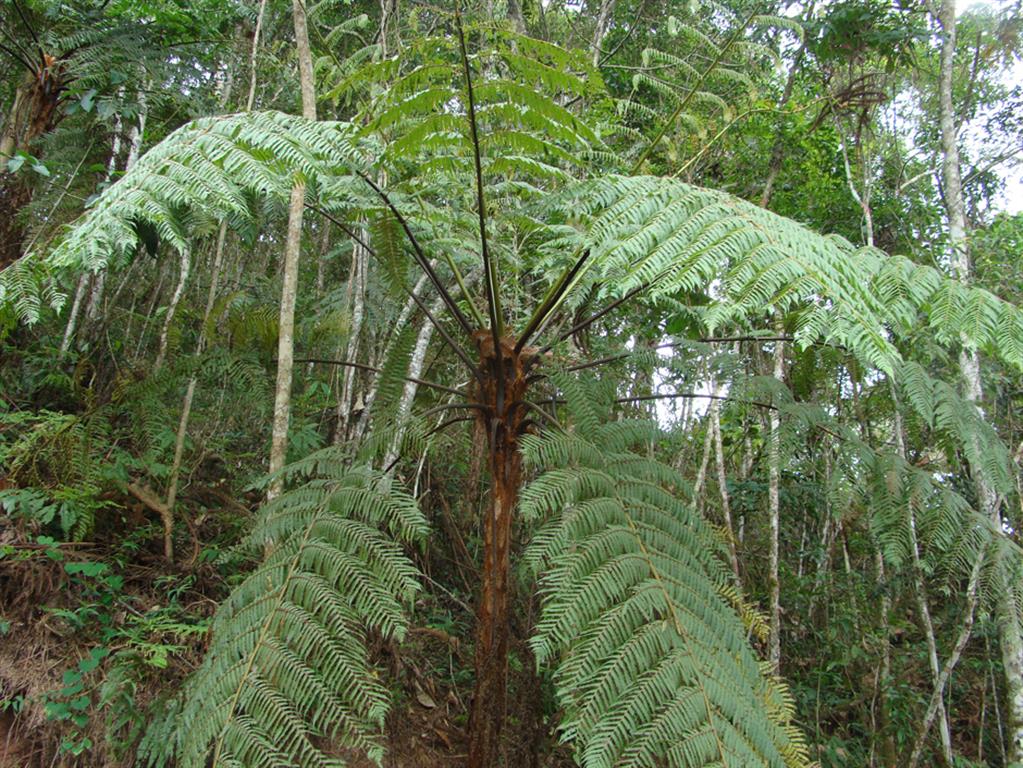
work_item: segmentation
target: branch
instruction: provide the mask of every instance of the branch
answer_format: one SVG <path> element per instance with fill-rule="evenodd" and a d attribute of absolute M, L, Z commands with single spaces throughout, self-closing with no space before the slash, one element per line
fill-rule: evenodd
<path fill-rule="evenodd" d="M 382 369 L 362 363 L 320 358 L 295 358 L 293 362 L 300 363 L 312 363 L 350 367 L 377 373 L 381 373 Z M 417 384 L 449 393 L 461 396 L 466 395 L 462 391 L 420 378 L 408 376 L 400 376 L 401 380 L 412 382 Z"/>

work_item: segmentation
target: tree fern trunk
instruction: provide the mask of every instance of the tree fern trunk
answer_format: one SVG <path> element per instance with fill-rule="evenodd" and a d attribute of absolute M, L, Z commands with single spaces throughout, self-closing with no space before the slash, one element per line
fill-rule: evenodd
<path fill-rule="evenodd" d="M 491 498 L 483 522 L 484 556 L 481 591 L 478 607 L 475 657 L 476 679 L 469 724 L 468 768 L 497 768 L 501 733 L 506 711 L 507 661 L 509 641 L 510 553 L 513 516 L 522 482 L 522 462 L 518 441 L 525 408 L 523 404 L 526 386 L 521 357 L 514 352 L 514 341 L 502 340 L 501 349 L 495 351 L 491 333 L 481 332 L 478 338 L 481 355 L 480 371 L 483 375 L 479 396 L 485 410 L 480 418 L 488 436 L 491 478 Z"/>

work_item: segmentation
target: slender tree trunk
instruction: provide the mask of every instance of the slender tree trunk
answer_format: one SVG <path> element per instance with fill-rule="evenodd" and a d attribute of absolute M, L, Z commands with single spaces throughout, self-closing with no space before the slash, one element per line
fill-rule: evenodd
<path fill-rule="evenodd" d="M 609 29 L 612 16 L 615 6 L 617 0 L 601 0 L 597 16 L 592 45 L 592 63 L 594 67 L 599 66 L 602 52 L 602 47 L 603 41 Z"/>
<path fill-rule="evenodd" d="M 183 401 L 176 438 L 174 455 L 170 472 L 166 502 L 167 518 L 172 526 L 182 461 L 191 412 L 198 379 L 197 375 L 193 374 L 189 381 Z M 227 226 L 226 222 L 221 224 L 217 239 L 207 299 L 195 353 L 196 358 L 201 357 L 206 345 L 208 320 L 211 314 L 217 293 L 220 274 L 222 265 Z M 170 543 L 165 549 L 165 556 L 168 561 L 173 561 L 172 531 L 165 531 L 165 541 Z"/>
<path fill-rule="evenodd" d="M 768 450 L 769 472 L 769 507 L 770 529 L 769 582 L 769 661 L 776 674 L 780 669 L 781 656 L 780 641 L 780 582 L 779 578 L 780 498 L 780 418 L 777 410 L 771 410 L 769 417 L 770 425 Z M 784 382 L 784 341 L 775 341 L 773 376 L 780 382 Z"/>
<path fill-rule="evenodd" d="M 105 267 L 91 276 L 89 294 L 84 315 L 88 326 L 82 329 L 90 336 L 95 334 L 95 326 L 99 321 L 102 315 L 102 307 L 107 271 Z M 116 114 L 111 149 L 103 181 L 104 185 L 110 184 L 117 169 L 117 162 L 121 151 L 122 139 L 122 122 L 120 114 Z M 68 327 L 72 329 L 77 320 L 73 317 L 69 319 Z M 131 167 L 126 164 L 125 170 Z M 76 308 L 72 305 L 72 312 Z"/>
<path fill-rule="evenodd" d="M 879 729 L 880 733 L 882 764 L 886 768 L 897 768 L 897 750 L 890 723 L 888 690 L 891 684 L 891 633 L 890 622 L 891 602 L 887 580 L 884 559 L 880 549 L 875 541 L 875 563 L 878 588 L 881 594 L 880 607 L 880 620 L 882 631 L 881 661 L 877 680 L 880 721 Z"/>
<path fill-rule="evenodd" d="M 967 587 L 967 603 L 963 623 L 952 652 L 944 667 L 932 692 L 919 734 L 906 768 L 915 768 L 919 762 L 926 744 L 926 738 L 930 728 L 943 705 L 942 701 L 945 688 L 970 638 L 975 617 L 975 612 L 979 589 L 980 576 L 984 560 L 983 551 L 977 558 L 972 568 Z"/>
<path fill-rule="evenodd" d="M 940 686 L 941 676 L 941 665 L 939 660 L 935 630 L 930 612 L 917 533 L 916 520 L 911 500 L 907 500 L 904 506 L 906 527 L 909 535 L 912 573 L 915 597 L 921 626 L 924 631 L 933 686 L 937 698 L 936 714 L 939 718 L 939 731 L 941 739 L 943 760 L 951 767 L 953 758 L 950 726 Z M 895 439 L 898 454 L 905 461 L 906 455 L 901 416 L 896 402 L 894 413 L 894 423 Z"/>
<path fill-rule="evenodd" d="M 971 279 L 971 267 L 968 248 L 968 230 L 962 186 L 953 95 L 953 81 L 956 40 L 956 0 L 942 0 L 938 17 L 942 34 L 939 74 L 939 124 L 941 137 L 944 196 L 948 219 L 953 272 L 960 281 L 967 282 Z M 1023 638 L 1010 584 L 998 584 L 998 603 L 997 608 L 1000 642 L 1006 686 L 1007 709 L 1006 714 L 1010 763 L 1023 763 Z M 966 390 L 966 398 L 979 405 L 982 398 L 980 360 L 977 351 L 964 345 L 960 357 L 960 367 Z M 990 517 L 997 530 L 1002 524 L 995 492 L 981 467 L 972 467 L 972 473 L 975 480 L 980 511 Z"/>
<path fill-rule="evenodd" d="M 148 102 L 145 89 L 139 91 L 138 96 L 139 108 L 138 117 L 129 134 L 129 149 L 125 164 L 126 171 L 133 167 L 141 152 L 141 148 L 144 138 L 148 114 Z"/>
<path fill-rule="evenodd" d="M 266 9 L 267 0 L 260 0 L 260 4 L 258 9 L 249 60 L 250 74 L 249 90 L 246 102 L 246 112 L 251 111 L 254 105 L 257 82 L 257 60 L 261 31 Z"/>
<path fill-rule="evenodd" d="M 527 31 L 525 19 L 522 7 L 521 0 L 507 0 L 507 17 L 510 21 L 515 32 L 524 36 Z"/>
<path fill-rule="evenodd" d="M 760 206 L 767 208 L 771 200 L 775 184 L 782 167 L 786 146 L 781 123 L 779 122 L 769 161 L 768 171 L 760 201 Z M 792 66 L 788 73 L 782 95 L 778 103 L 779 112 L 786 107 L 791 98 L 796 78 L 805 55 L 806 45 L 804 40 L 795 56 Z M 804 19 L 809 19 L 813 12 L 814 2 L 810 2 L 807 6 L 804 15 Z"/>
<path fill-rule="evenodd" d="M 367 430 L 372 413 L 372 409 L 379 389 L 381 374 L 377 374 L 372 385 L 366 395 L 365 405 L 358 422 L 353 437 L 356 441 L 361 440 Z M 416 307 L 414 298 L 409 298 L 399 314 L 394 324 L 395 329 L 402 329 L 410 318 Z M 412 293 L 417 297 L 421 296 L 426 286 L 428 279 L 425 273 L 412 289 Z M 383 359 L 387 361 L 393 349 L 393 340 L 384 352 Z M 399 338 L 397 332 L 393 339 Z M 416 376 L 420 374 L 409 374 Z"/>
<path fill-rule="evenodd" d="M 858 189 L 853 174 L 844 137 L 840 137 L 840 145 L 847 182 L 851 195 L 861 210 L 863 217 L 863 228 L 866 245 L 874 247 L 874 229 L 871 202 L 871 187 L 869 177 L 869 170 L 866 166 L 866 159 L 863 164 L 864 188 L 861 193 Z M 841 126 L 836 124 L 836 128 L 841 135 Z"/>
<path fill-rule="evenodd" d="M 719 489 L 728 547 L 730 564 L 737 583 L 741 584 L 741 580 L 734 528 L 731 513 L 731 508 L 728 490 L 720 423 L 720 415 L 719 400 L 714 400 L 710 406 L 711 416 L 711 422 L 710 427 L 713 432 L 713 437 Z"/>
<path fill-rule="evenodd" d="M 351 324 L 344 358 L 346 362 L 355 362 L 358 354 L 365 311 L 365 296 L 369 258 L 367 251 L 359 242 L 354 242 L 351 272 L 349 276 L 348 306 L 351 310 Z M 334 444 L 338 445 L 348 439 L 348 429 L 353 407 L 356 378 L 355 368 L 345 368 L 338 373 L 343 378 L 338 399 Z M 367 234 L 364 227 L 362 237 Z"/>
<path fill-rule="evenodd" d="M 68 320 L 59 350 L 62 357 L 69 351 L 75 332 L 85 293 L 88 286 L 90 276 L 88 272 L 82 274 L 79 278 L 73 302 L 70 309 Z"/>
<path fill-rule="evenodd" d="M 168 349 L 170 330 L 178 307 L 185 290 L 191 269 L 191 252 L 186 248 L 180 253 L 180 267 L 179 280 L 167 310 L 161 331 L 158 352 L 154 365 L 154 372 L 161 368 L 165 360 Z"/>
<path fill-rule="evenodd" d="M 417 382 L 409 380 L 405 382 L 401 397 L 398 404 L 395 417 L 397 428 L 384 458 L 383 465 L 385 469 L 391 467 L 398 457 L 406 429 L 407 422 L 418 387 Z M 416 340 L 409 363 L 408 374 L 409 379 L 419 378 L 423 371 L 426 355 L 434 329 L 434 324 L 425 318 Z M 435 316 L 443 309 L 443 302 L 441 298 L 437 298 L 431 307 L 430 312 Z"/>
<path fill-rule="evenodd" d="M 294 323 L 305 194 L 305 183 L 296 183 L 292 190 L 285 250 L 279 326 L 277 379 L 275 395 L 273 428 L 269 466 L 270 473 L 278 472 L 285 463 L 287 449 L 294 354 Z M 311 121 L 317 119 L 312 64 L 304 0 L 293 0 L 293 16 L 299 67 L 303 116 Z M 277 477 L 268 488 L 268 500 L 276 497 L 283 489 L 283 481 Z"/>
<path fill-rule="evenodd" d="M 525 411 L 520 405 L 527 388 L 521 357 L 514 353 L 514 342 L 502 340 L 501 349 L 494 350 L 490 331 L 481 333 L 479 340 L 483 383 L 478 400 L 488 407 L 480 417 L 486 435 L 490 454 L 491 498 L 483 523 L 483 541 L 484 561 L 481 577 L 482 585 L 478 609 L 475 657 L 476 679 L 469 724 L 468 768 L 497 768 L 501 731 L 506 712 L 507 660 L 509 640 L 510 555 L 512 522 L 522 481 L 522 462 L 519 447 L 519 435 Z"/>

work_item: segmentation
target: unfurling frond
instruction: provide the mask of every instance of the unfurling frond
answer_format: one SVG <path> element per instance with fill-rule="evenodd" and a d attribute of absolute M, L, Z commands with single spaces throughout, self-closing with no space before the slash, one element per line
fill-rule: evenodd
<path fill-rule="evenodd" d="M 383 750 L 376 737 L 388 708 L 388 693 L 368 658 L 366 636 L 369 631 L 400 640 L 405 631 L 404 607 L 418 591 L 418 572 L 399 545 L 422 537 L 428 528 L 412 497 L 385 489 L 375 473 L 332 470 L 266 505 L 243 545 L 254 551 L 272 550 L 259 567 L 222 604 L 214 621 L 212 645 L 204 662 L 184 691 L 182 707 L 173 715 L 175 764 L 187 768 L 215 765 L 276 766 L 341 766 L 338 748 L 356 749 L 379 763 Z"/>
<path fill-rule="evenodd" d="M 783 684 L 766 673 L 745 639 L 751 623 L 736 613 L 750 614 L 723 565 L 721 542 L 709 524 L 677 495 L 686 483 L 670 468 L 628 449 L 627 429 L 610 449 L 602 435 L 611 424 L 580 424 L 579 433 L 527 439 L 526 457 L 547 470 L 523 494 L 524 510 L 547 519 L 526 551 L 526 562 L 542 573 L 543 613 L 531 644 L 539 662 L 554 664 L 558 695 L 565 712 L 561 735 L 574 744 L 580 764 L 586 768 L 722 766 L 798 766 L 809 764 L 802 737 L 791 723 L 793 704 Z"/>

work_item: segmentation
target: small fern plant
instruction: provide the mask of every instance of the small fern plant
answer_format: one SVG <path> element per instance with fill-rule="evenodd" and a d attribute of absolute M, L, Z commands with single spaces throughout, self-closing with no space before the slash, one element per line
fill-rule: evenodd
<path fill-rule="evenodd" d="M 384 751 L 376 738 L 388 709 L 388 695 L 369 659 L 366 641 L 371 632 L 385 639 L 401 640 L 406 630 L 405 607 L 418 591 L 418 572 L 402 548 L 426 535 L 427 523 L 411 496 L 387 487 L 380 475 L 367 470 L 344 469 L 335 449 L 328 449 L 302 462 L 314 471 L 308 482 L 265 505 L 241 548 L 251 552 L 268 552 L 261 563 L 220 606 L 212 627 L 212 643 L 204 662 L 183 691 L 181 707 L 172 706 L 150 732 L 142 748 L 153 764 L 164 765 L 172 753 L 179 768 L 214 766 L 299 766 L 314 768 L 345 764 L 337 749 L 353 748 L 379 762 Z"/>

